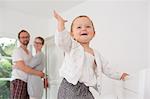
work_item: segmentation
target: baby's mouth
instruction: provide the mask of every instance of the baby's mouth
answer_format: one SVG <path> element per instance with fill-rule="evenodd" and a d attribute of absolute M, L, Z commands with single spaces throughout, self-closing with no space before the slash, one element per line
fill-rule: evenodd
<path fill-rule="evenodd" d="M 81 33 L 81 36 L 87 36 L 89 34 L 85 33 Z"/>

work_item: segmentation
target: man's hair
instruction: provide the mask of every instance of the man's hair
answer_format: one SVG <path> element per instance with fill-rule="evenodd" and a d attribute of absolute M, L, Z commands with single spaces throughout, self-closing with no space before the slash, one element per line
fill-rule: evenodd
<path fill-rule="evenodd" d="M 18 39 L 20 39 L 20 35 L 23 31 L 24 32 L 28 33 L 29 37 L 31 35 L 25 30 L 21 30 L 18 34 Z"/>

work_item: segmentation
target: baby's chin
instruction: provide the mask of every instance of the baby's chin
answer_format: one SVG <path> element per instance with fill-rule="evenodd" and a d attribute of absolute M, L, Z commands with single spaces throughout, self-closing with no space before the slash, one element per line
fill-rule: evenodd
<path fill-rule="evenodd" d="M 80 43 L 85 44 L 90 42 L 90 39 L 81 39 L 77 41 Z"/>

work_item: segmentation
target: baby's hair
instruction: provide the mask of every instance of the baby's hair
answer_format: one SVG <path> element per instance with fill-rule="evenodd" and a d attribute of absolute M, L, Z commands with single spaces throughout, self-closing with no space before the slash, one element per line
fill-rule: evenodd
<path fill-rule="evenodd" d="M 71 31 L 72 33 L 72 29 L 74 22 L 76 19 L 84 17 L 89 19 L 91 22 L 93 27 L 94 33 L 95 31 L 94 25 L 92 21 L 88 16 L 84 15 L 79 15 L 81 16 L 77 16 L 72 22 L 71 27 Z"/>
<path fill-rule="evenodd" d="M 34 38 L 37 39 L 38 39 L 42 41 L 42 45 L 44 45 L 44 38 L 43 38 L 39 36 L 39 37 Z"/>

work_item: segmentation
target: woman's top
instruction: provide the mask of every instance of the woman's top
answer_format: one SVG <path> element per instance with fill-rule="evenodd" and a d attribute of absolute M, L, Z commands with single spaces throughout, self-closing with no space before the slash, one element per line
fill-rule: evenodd
<path fill-rule="evenodd" d="M 29 96 L 36 97 L 42 97 L 43 95 L 43 93 L 44 85 L 41 77 L 34 75 L 29 75 L 28 78 L 27 84 L 28 88 L 28 92 Z M 44 54 L 41 52 L 38 53 L 33 57 L 32 58 L 29 63 L 30 64 L 26 64 L 28 65 L 32 67 L 32 68 L 36 70 L 43 71 L 45 67 L 44 62 L 45 61 L 44 58 Z"/>

